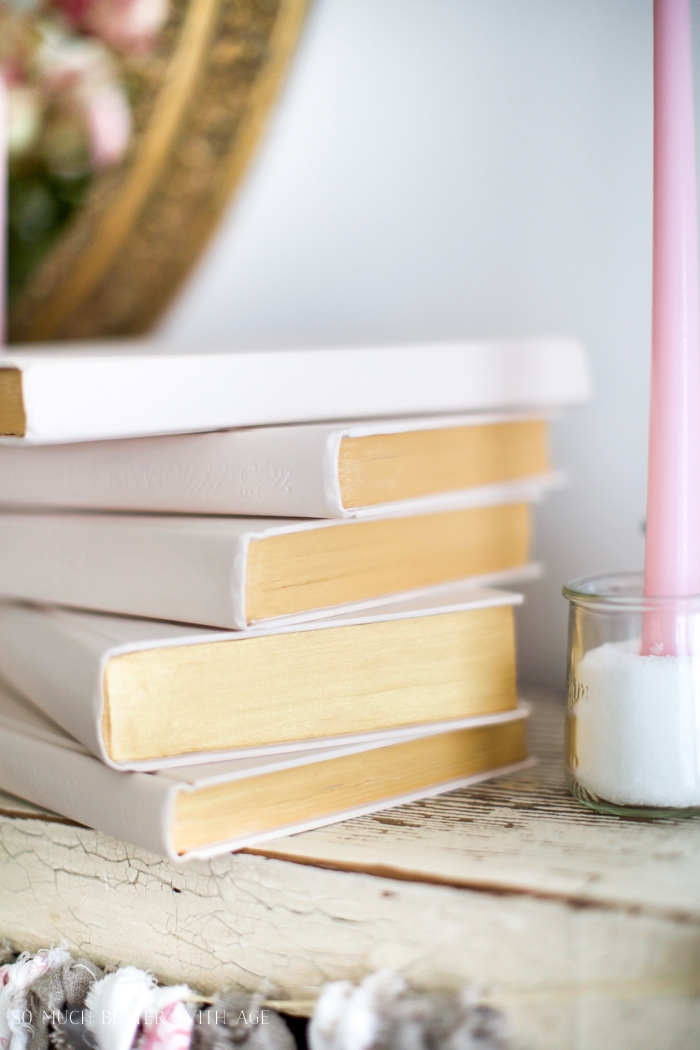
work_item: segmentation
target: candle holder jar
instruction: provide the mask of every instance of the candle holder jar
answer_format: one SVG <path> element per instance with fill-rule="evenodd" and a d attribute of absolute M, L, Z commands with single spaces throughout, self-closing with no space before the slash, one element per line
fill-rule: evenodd
<path fill-rule="evenodd" d="M 603 813 L 642 819 L 667 819 L 700 815 L 700 596 L 669 599 L 644 597 L 642 574 L 621 574 L 575 579 L 562 590 L 569 603 L 569 642 L 566 762 L 568 786 L 572 794 L 586 806 Z M 653 645 L 654 631 L 667 639 L 672 636 L 673 655 L 656 655 L 664 644 Z M 642 638 L 647 655 L 642 655 Z"/>

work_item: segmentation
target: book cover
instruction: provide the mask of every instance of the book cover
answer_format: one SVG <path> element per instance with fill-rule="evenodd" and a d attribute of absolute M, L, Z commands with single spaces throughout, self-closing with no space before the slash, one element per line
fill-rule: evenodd
<path fill-rule="evenodd" d="M 293 623 L 393 601 L 395 597 L 466 580 L 498 584 L 527 577 L 533 571 L 529 563 L 531 527 L 530 503 L 543 492 L 540 482 L 517 482 L 491 492 L 491 503 L 415 514 L 389 514 L 364 520 L 289 519 L 71 512 L 0 512 L 0 595 L 93 610 L 239 630 L 258 622 Z"/>
<path fill-rule="evenodd" d="M 29 443 L 66 442 L 203 431 L 246 426 L 488 410 L 558 407 L 586 400 L 590 384 L 586 359 L 580 344 L 566 339 L 529 339 L 341 349 L 243 351 L 176 348 L 147 342 L 78 344 L 9 351 L 0 358 L 0 437 Z"/>
<path fill-rule="evenodd" d="M 185 763 L 228 759 L 232 753 L 259 755 L 344 742 L 387 730 L 412 731 L 414 726 L 510 711 L 516 704 L 513 609 L 521 596 L 500 591 L 464 589 L 461 593 L 451 590 L 440 604 L 424 596 L 381 609 L 273 629 L 260 627 L 240 632 L 213 632 L 195 627 L 16 603 L 0 603 L 0 675 L 103 762 L 117 769 L 156 769 Z"/>
<path fill-rule="evenodd" d="M 139 512 L 325 518 L 350 518 L 482 504 L 495 500 L 502 485 L 529 480 L 547 487 L 559 479 L 551 473 L 547 445 L 548 415 L 543 413 L 480 414 L 336 424 L 303 424 L 106 441 L 0 447 L 0 504 L 32 507 Z"/>

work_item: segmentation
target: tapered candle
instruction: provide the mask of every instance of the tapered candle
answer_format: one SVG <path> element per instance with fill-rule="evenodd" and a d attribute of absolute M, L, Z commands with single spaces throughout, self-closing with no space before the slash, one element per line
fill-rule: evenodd
<path fill-rule="evenodd" d="M 644 594 L 648 597 L 700 595 L 700 326 L 695 147 L 689 0 L 654 0 L 654 174 L 652 360 Z M 686 618 L 670 612 L 645 617 L 642 645 L 643 654 L 678 655 L 691 651 Z"/>

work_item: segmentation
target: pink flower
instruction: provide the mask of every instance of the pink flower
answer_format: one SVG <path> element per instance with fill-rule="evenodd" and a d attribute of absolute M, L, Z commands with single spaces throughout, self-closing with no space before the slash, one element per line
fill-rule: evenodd
<path fill-rule="evenodd" d="M 87 96 L 85 102 L 85 117 L 90 136 L 90 148 L 92 163 L 96 169 L 101 169 L 119 161 L 124 154 L 131 132 L 131 114 L 126 100 L 122 91 L 113 85 L 104 85 Z"/>
<path fill-rule="evenodd" d="M 143 1031 L 137 1050 L 190 1050 L 192 1038 L 193 1019 L 182 1001 L 167 1001 L 170 997 L 171 989 L 157 989 L 161 996 L 154 995 L 154 1005 L 145 1011 L 142 1020 Z M 180 987 L 176 993 L 181 996 L 189 990 Z"/>
<path fill-rule="evenodd" d="M 100 38 L 116 49 L 133 54 L 143 53 L 152 47 L 157 33 L 163 25 L 168 15 L 168 0 L 55 0 L 57 5 L 72 23 L 83 30 Z"/>
<path fill-rule="evenodd" d="M 53 170 L 68 174 L 74 174 L 84 169 L 88 154 L 91 167 L 99 169 L 114 163 L 121 159 L 127 147 L 131 131 L 131 114 L 127 100 L 119 83 L 113 63 L 104 45 L 95 40 L 69 36 L 47 25 L 37 57 L 43 91 L 47 101 L 47 123 L 44 141 L 49 163 Z"/>

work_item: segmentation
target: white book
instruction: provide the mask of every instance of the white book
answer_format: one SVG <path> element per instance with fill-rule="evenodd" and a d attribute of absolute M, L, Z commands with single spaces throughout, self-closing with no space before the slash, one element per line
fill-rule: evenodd
<path fill-rule="evenodd" d="M 548 413 L 479 414 L 335 424 L 306 424 L 104 441 L 17 447 L 0 446 L 0 504 L 33 507 L 224 515 L 336 518 L 377 516 L 391 510 L 406 513 L 423 508 L 439 509 L 488 502 L 504 483 L 531 478 L 546 484 L 556 479 L 550 472 L 547 445 Z"/>
<path fill-rule="evenodd" d="M 182 350 L 146 342 L 112 342 L 53 346 L 26 350 L 12 349 L 0 357 L 0 437 L 30 443 L 67 442 L 213 430 L 249 426 L 511 408 L 555 407 L 582 402 L 588 396 L 590 383 L 585 355 L 579 343 L 564 338 L 443 343 L 394 347 L 268 351 Z"/>
<path fill-rule="evenodd" d="M 73 820 L 176 861 L 213 856 L 468 785 L 527 766 L 524 726 L 528 711 L 525 706 L 485 719 L 465 720 L 462 725 L 415 730 L 414 734 L 319 749 L 162 770 L 156 773 L 122 773 L 109 768 L 13 691 L 0 685 L 0 785 L 2 789 Z M 362 783 L 352 783 L 360 773 Z"/>
<path fill-rule="evenodd" d="M 223 760 L 238 752 L 249 756 L 352 743 L 437 722 L 459 725 L 463 719 L 511 710 L 516 706 L 513 610 L 521 596 L 500 591 L 464 589 L 440 604 L 425 598 L 395 603 L 384 609 L 276 629 L 259 628 L 241 632 L 214 632 L 172 624 L 15 603 L 0 603 L 0 675 L 102 761 L 118 770 L 151 770 L 185 763 Z"/>
<path fill-rule="evenodd" d="M 535 480 L 500 487 L 488 493 L 490 501 L 474 507 L 469 494 L 461 508 L 361 520 L 297 519 L 6 511 L 0 514 L 0 595 L 93 610 L 240 630 L 256 622 L 294 623 L 345 609 L 362 609 L 422 590 L 470 579 L 475 583 L 504 583 L 532 575 L 529 557 L 531 523 L 529 502 L 540 497 L 544 483 Z"/>

